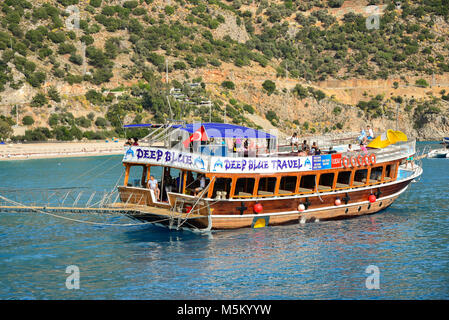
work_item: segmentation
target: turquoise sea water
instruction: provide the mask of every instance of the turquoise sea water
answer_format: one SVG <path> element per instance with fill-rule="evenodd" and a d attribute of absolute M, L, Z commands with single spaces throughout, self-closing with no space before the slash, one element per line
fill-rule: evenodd
<path fill-rule="evenodd" d="M 312 223 L 310 224 L 216 232 L 211 235 L 198 235 L 185 231 L 171 231 L 153 226 L 113 227 L 88 225 L 63 220 L 37 213 L 0 213 L 0 299 L 449 299 L 449 159 L 424 159 L 423 163 L 424 173 L 419 181 L 411 184 L 408 190 L 388 209 L 378 214 L 349 220 Z M 102 191 L 113 187 L 124 170 L 118 155 L 109 157 L 77 158 L 0 162 L 0 190 L 60 188 L 84 185 L 87 191 Z M 66 267 L 76 265 L 80 271 L 80 289 L 66 289 Z M 379 289 L 367 290 L 365 283 L 369 274 L 365 272 L 369 265 L 378 266 L 380 274 Z M 71 218 L 90 219 L 112 223 L 129 223 L 133 221 L 123 217 L 102 218 L 71 214 Z"/>

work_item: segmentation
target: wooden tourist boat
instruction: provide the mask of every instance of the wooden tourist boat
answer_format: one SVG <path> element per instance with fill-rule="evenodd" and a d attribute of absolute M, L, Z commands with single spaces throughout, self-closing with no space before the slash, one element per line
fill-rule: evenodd
<path fill-rule="evenodd" d="M 118 187 L 121 203 L 116 205 L 128 209 L 127 215 L 137 220 L 156 223 L 176 229 L 187 228 L 198 231 L 268 226 L 347 218 L 376 213 L 390 206 L 407 188 L 411 181 L 421 175 L 422 169 L 417 165 L 405 167 L 406 160 L 415 155 L 415 141 L 399 141 L 378 149 L 370 149 L 365 153 L 359 151 L 345 152 L 346 146 L 333 146 L 332 150 L 315 156 L 300 156 L 288 146 L 283 152 L 275 136 L 262 131 L 228 124 L 205 123 L 201 124 L 168 124 L 157 127 L 146 139 L 148 146 L 125 147 L 123 162 L 125 169 L 123 185 Z M 151 175 L 157 179 L 161 197 L 157 200 L 156 192 L 146 187 Z M 242 144 L 246 138 L 249 142 L 247 149 L 239 148 L 239 138 Z M 202 175 L 205 179 L 204 188 L 199 190 Z"/>

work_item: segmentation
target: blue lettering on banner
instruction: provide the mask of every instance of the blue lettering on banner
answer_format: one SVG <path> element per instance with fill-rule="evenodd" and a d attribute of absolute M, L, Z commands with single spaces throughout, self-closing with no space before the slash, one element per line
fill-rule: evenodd
<path fill-rule="evenodd" d="M 325 155 L 321 156 L 322 169 L 331 169 L 332 167 L 332 155 Z"/>
<path fill-rule="evenodd" d="M 331 155 L 325 155 L 321 156 L 313 156 L 312 161 L 312 169 L 315 170 L 330 169 L 331 167 Z"/>
<path fill-rule="evenodd" d="M 167 151 L 165 153 L 161 150 L 143 150 L 139 148 L 135 150 L 137 159 L 151 159 L 157 162 L 172 163 L 176 162 L 189 165 L 193 165 L 192 156 L 180 153 L 176 155 L 175 152 Z M 196 160 L 200 165 L 201 169 L 204 169 L 204 162 L 199 156 Z"/>
<path fill-rule="evenodd" d="M 161 150 L 157 150 L 157 154 L 156 161 L 160 161 L 161 157 L 162 157 L 163 153 Z"/>
<path fill-rule="evenodd" d="M 234 170 L 235 171 L 246 171 L 244 170 L 251 171 L 255 171 L 261 169 L 269 169 L 269 164 L 268 160 L 256 160 L 250 159 L 252 160 L 241 159 L 243 160 L 224 160 L 223 164 L 220 160 L 219 165 L 219 166 L 226 171 Z M 215 167 L 214 165 L 214 169 L 216 169 Z"/>
<path fill-rule="evenodd" d="M 301 159 L 299 158 L 297 159 L 279 160 L 272 160 L 272 163 L 273 169 L 277 170 L 292 169 L 298 169 L 298 170 L 304 166 L 301 163 Z"/>
<path fill-rule="evenodd" d="M 312 169 L 315 170 L 320 170 L 321 168 L 321 156 L 313 156 L 312 159 Z"/>

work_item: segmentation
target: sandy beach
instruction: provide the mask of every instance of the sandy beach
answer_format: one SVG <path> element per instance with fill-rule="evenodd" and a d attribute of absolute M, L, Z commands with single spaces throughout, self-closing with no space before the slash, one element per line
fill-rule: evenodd
<path fill-rule="evenodd" d="M 123 154 L 125 140 L 107 140 L 109 141 L 92 142 L 88 141 L 84 142 L 60 142 L 38 143 L 20 144 L 22 143 L 10 143 L 0 144 L 0 161 L 20 160 L 29 159 L 50 158 L 73 157 L 95 156 L 108 155 L 114 155 Z"/>

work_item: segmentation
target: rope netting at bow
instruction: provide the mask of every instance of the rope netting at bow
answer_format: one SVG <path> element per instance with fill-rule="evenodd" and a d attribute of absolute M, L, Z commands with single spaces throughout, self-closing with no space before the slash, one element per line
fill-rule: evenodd
<path fill-rule="evenodd" d="M 64 188 L 36 189 L 31 188 L 25 189 L 0 189 L 0 195 L 4 198 L 20 203 L 24 206 L 28 206 L 32 207 L 36 206 L 43 207 L 65 208 L 69 209 L 72 208 L 105 208 L 118 201 L 119 197 L 119 192 L 115 189 L 111 191 L 105 191 L 91 190 L 87 188 L 77 187 L 68 187 Z M 11 203 L 1 198 L 0 199 L 0 208 L 11 206 Z"/>
<path fill-rule="evenodd" d="M 139 214 L 138 210 L 114 206 L 120 196 L 116 190 L 109 192 L 98 192 L 88 193 L 80 188 L 62 188 L 60 189 L 30 189 L 0 190 L 0 212 L 29 213 L 37 213 L 46 215 L 65 220 L 93 225 L 116 226 L 137 226 L 162 222 L 170 218 L 165 218 L 149 222 L 129 223 L 110 223 L 111 215 L 121 215 L 129 213 Z M 76 214 L 76 218 L 74 217 L 65 214 Z M 88 214 L 90 218 L 83 218 Z"/>
<path fill-rule="evenodd" d="M 176 229 L 180 229 L 184 223 L 193 229 L 200 230 L 196 227 L 187 222 L 188 218 L 195 220 L 195 217 L 191 217 L 168 210 L 166 213 L 160 213 L 158 218 L 148 221 L 144 221 L 138 218 L 147 215 L 156 209 L 121 201 L 119 191 L 115 188 L 111 191 L 106 191 L 100 192 L 78 187 L 73 188 L 33 189 L 0 189 L 0 213 L 38 213 L 68 221 L 88 224 L 92 225 L 115 226 L 136 226 L 169 222 L 173 226 L 177 220 Z M 139 221 L 138 223 L 116 222 L 112 223 L 111 220 L 116 221 L 117 216 L 127 216 Z M 143 194 L 129 194 L 127 200 L 137 197 L 143 197 Z M 201 206 L 195 206 L 194 210 L 201 210 Z M 139 203 L 144 199 L 140 199 Z"/>

